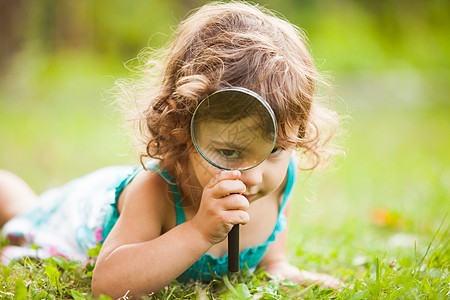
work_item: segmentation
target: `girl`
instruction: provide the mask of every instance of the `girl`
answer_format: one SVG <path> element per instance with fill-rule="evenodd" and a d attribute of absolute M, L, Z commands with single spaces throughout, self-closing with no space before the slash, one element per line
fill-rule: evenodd
<path fill-rule="evenodd" d="M 324 147 L 334 131 L 335 114 L 320 106 L 313 95 L 319 78 L 305 44 L 305 38 L 297 28 L 266 10 L 240 2 L 234 3 L 211 3 L 199 9 L 180 25 L 161 65 L 160 77 L 142 76 L 142 80 L 131 86 L 119 85 L 125 95 L 143 107 L 138 113 L 137 118 L 145 152 L 141 155 L 142 167 L 133 170 L 128 167 L 112 167 L 100 170 L 43 194 L 38 204 L 30 211 L 24 212 L 36 198 L 26 185 L 9 173 L 2 173 L 0 189 L 1 222 L 11 219 L 1 230 L 17 245 L 35 244 L 41 247 L 38 252 L 15 246 L 6 247 L 3 254 L 6 259 L 28 255 L 64 255 L 73 259 L 86 259 L 87 250 L 100 241 L 103 245 L 94 270 L 92 285 L 94 295 L 106 294 L 117 298 L 129 291 L 129 295 L 147 295 L 162 288 L 174 280 L 209 279 L 227 272 L 227 235 L 233 225 L 242 223 L 240 251 L 241 268 L 247 266 L 251 269 L 260 266 L 275 276 L 290 279 L 300 283 L 317 282 L 329 287 L 338 287 L 339 281 L 330 276 L 302 271 L 288 263 L 285 252 L 287 232 L 285 228 L 290 196 L 296 177 L 294 153 L 299 152 L 313 160 L 313 169 L 332 152 Z M 191 142 L 189 126 L 193 112 L 200 101 L 215 91 L 228 86 L 244 87 L 257 93 L 267 100 L 276 115 L 278 132 L 275 148 L 266 160 L 255 168 L 245 171 L 220 171 L 202 159 Z M 149 60 L 144 66 L 144 74 L 155 74 L 159 63 Z"/>

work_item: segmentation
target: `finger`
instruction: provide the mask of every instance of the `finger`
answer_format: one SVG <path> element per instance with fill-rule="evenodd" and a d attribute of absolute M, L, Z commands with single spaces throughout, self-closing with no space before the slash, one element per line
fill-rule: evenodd
<path fill-rule="evenodd" d="M 220 200 L 221 203 L 224 210 L 240 210 L 247 211 L 250 205 L 248 200 L 243 196 L 238 194 L 232 194 L 230 195 L 225 197 Z"/>
<path fill-rule="evenodd" d="M 218 183 L 224 180 L 233 180 L 237 179 L 241 176 L 241 172 L 237 170 L 233 170 L 229 171 L 222 171 L 214 176 L 209 182 L 206 187 L 211 188 L 215 186 Z"/>
<path fill-rule="evenodd" d="M 244 225 L 248 223 L 250 218 L 248 213 L 244 211 L 240 210 L 230 210 L 226 212 L 226 215 L 229 223 L 233 225 L 239 224 Z"/>
<path fill-rule="evenodd" d="M 236 180 L 223 180 L 219 182 L 212 188 L 211 189 L 211 195 L 215 198 L 222 198 L 232 194 L 241 194 L 245 192 L 246 188 L 245 184 L 242 181 L 234 179 Z"/>

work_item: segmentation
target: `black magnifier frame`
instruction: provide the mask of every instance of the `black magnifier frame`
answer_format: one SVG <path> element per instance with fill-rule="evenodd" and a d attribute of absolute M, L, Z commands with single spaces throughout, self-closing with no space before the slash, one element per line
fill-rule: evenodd
<path fill-rule="evenodd" d="M 221 170 L 236 170 L 245 171 L 254 168 L 263 162 L 271 153 L 275 145 L 277 134 L 277 124 L 275 114 L 265 99 L 256 93 L 246 88 L 233 86 L 223 88 L 211 94 L 201 101 L 196 108 L 192 117 L 190 126 L 191 138 L 194 145 L 199 154 L 211 165 Z M 213 111 L 215 107 L 220 107 L 219 115 L 225 115 L 223 124 L 234 124 L 238 123 L 250 134 L 252 133 L 250 129 L 256 130 L 260 135 L 254 134 L 254 140 L 247 139 L 248 144 L 253 144 L 256 155 L 256 160 L 244 161 L 244 167 L 235 166 L 231 167 L 222 165 L 206 154 L 208 151 L 199 146 L 199 138 L 197 137 L 196 122 L 207 122 L 209 120 L 216 120 L 208 110 Z M 239 224 L 235 224 L 228 234 L 228 268 L 229 272 L 235 272 L 239 271 Z M 215 142 L 207 134 L 207 142 L 205 147 Z M 226 118 L 227 114 L 231 116 L 241 114 L 241 119 Z M 246 127 L 244 120 L 248 119 L 252 122 L 252 126 Z M 231 110 L 236 106 L 239 107 L 239 112 Z M 245 142 L 246 138 L 245 134 L 240 140 Z M 201 144 L 205 145 L 201 139 L 201 135 L 199 133 Z M 231 105 L 228 106 L 226 101 L 231 101 Z M 219 103 L 217 106 L 211 105 L 215 103 Z M 195 119 L 199 115 L 200 121 Z M 258 140 L 263 142 L 257 144 Z M 201 118 L 207 118 L 205 121 Z"/>

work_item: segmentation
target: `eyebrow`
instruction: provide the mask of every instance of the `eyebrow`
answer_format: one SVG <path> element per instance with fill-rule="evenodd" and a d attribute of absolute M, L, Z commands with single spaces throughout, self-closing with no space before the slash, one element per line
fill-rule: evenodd
<path fill-rule="evenodd" d="M 223 141 L 219 140 L 211 139 L 211 142 L 215 144 L 218 144 L 219 146 L 224 145 L 222 146 L 227 147 L 234 150 L 242 151 L 247 149 L 249 147 L 243 147 L 237 144 L 230 142 Z M 214 146 L 218 147 L 216 145 Z"/>

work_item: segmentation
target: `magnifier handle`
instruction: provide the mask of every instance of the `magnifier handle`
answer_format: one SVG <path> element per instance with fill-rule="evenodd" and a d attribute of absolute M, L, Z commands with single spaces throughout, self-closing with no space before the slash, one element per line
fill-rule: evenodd
<path fill-rule="evenodd" d="M 239 224 L 235 224 L 231 230 L 228 234 L 228 271 L 231 272 L 238 272 L 239 270 Z"/>

